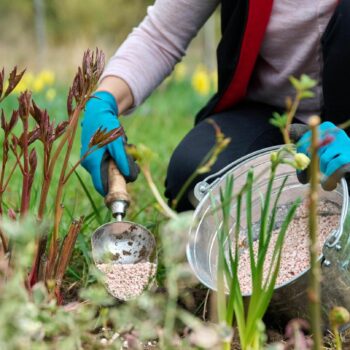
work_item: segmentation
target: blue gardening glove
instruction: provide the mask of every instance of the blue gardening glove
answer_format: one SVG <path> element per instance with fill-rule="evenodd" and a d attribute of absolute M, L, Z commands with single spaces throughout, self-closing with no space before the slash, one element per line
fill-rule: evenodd
<path fill-rule="evenodd" d="M 108 165 L 107 159 L 111 156 L 119 170 L 127 182 L 135 181 L 140 170 L 131 156 L 127 154 L 124 147 L 126 144 L 126 137 L 120 137 L 103 147 L 94 151 L 82 161 L 82 166 L 90 173 L 95 188 L 102 196 L 106 195 L 108 185 L 106 181 L 107 176 L 101 172 L 107 171 Z M 92 137 L 99 128 L 109 131 L 120 127 L 120 123 L 118 119 L 118 108 L 114 96 L 108 92 L 104 91 L 99 91 L 94 93 L 86 105 L 84 117 L 82 122 L 81 149 L 81 157 L 87 152 L 89 143 Z"/>
<path fill-rule="evenodd" d="M 329 136 L 330 140 L 323 146 L 321 146 L 318 152 L 320 159 L 320 169 L 322 173 L 328 177 L 343 166 L 350 163 L 350 139 L 347 135 L 344 130 L 337 128 L 332 122 L 324 122 L 319 127 L 320 139 L 321 145 Z M 309 151 L 310 145 L 311 131 L 307 131 L 301 138 L 298 143 L 297 151 L 304 153 L 310 157 Z"/>
<path fill-rule="evenodd" d="M 330 190 L 342 176 L 349 172 L 350 160 L 350 139 L 343 129 L 337 128 L 332 122 L 324 122 L 319 127 L 320 138 L 321 146 L 318 151 L 320 159 L 320 169 L 327 179 L 328 178 L 332 185 L 327 186 Z M 309 152 L 311 135 L 311 131 L 307 131 L 300 139 L 298 143 L 297 151 L 310 156 Z M 321 145 L 323 141 L 325 145 Z"/>

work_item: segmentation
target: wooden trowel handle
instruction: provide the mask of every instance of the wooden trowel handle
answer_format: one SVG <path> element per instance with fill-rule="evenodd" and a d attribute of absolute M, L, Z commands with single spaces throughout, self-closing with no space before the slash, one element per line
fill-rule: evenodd
<path fill-rule="evenodd" d="M 105 198 L 105 204 L 110 208 L 113 203 L 117 201 L 123 201 L 127 203 L 127 206 L 130 202 L 130 198 L 126 186 L 126 182 L 123 176 L 119 171 L 112 159 L 110 159 L 108 165 L 108 192 Z"/>

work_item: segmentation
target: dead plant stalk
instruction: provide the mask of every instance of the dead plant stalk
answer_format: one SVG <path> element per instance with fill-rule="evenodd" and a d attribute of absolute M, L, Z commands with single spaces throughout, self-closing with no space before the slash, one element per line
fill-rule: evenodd
<path fill-rule="evenodd" d="M 322 340 L 321 321 L 320 287 L 321 273 L 318 258 L 318 252 L 317 247 L 318 243 L 317 234 L 318 230 L 317 217 L 318 195 L 319 177 L 319 159 L 317 151 L 318 151 L 318 126 L 320 122 L 320 118 L 318 116 L 314 116 L 309 119 L 309 124 L 311 131 L 311 154 L 310 177 L 309 208 L 309 220 L 310 250 L 310 280 L 308 290 L 308 295 L 310 307 L 311 323 L 314 342 L 314 349 L 318 350 L 323 348 Z"/>

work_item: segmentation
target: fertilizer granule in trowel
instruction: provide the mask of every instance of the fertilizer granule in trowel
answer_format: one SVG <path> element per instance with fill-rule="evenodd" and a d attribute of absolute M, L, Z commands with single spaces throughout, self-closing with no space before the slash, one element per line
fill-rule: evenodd
<path fill-rule="evenodd" d="M 96 264 L 100 271 L 104 273 L 105 277 L 105 281 L 107 288 L 114 297 L 121 300 L 128 300 L 141 294 L 148 286 L 155 274 L 156 270 L 156 264 L 148 262 L 141 262 L 133 264 Z"/>
<path fill-rule="evenodd" d="M 276 286 L 282 285 L 300 274 L 309 268 L 310 264 L 309 253 L 308 208 L 305 200 L 299 207 L 296 212 L 294 218 L 289 225 L 285 237 L 283 247 L 279 272 L 276 283 Z M 325 242 L 331 233 L 338 228 L 340 211 L 339 207 L 333 202 L 323 200 L 319 202 L 318 213 L 318 240 L 319 244 L 318 249 L 320 255 Z M 251 293 L 251 276 L 249 248 L 240 249 L 238 276 L 242 293 L 246 295 Z M 267 276 L 272 259 L 274 247 L 276 243 L 281 224 L 286 215 L 288 210 L 288 206 L 279 207 L 275 226 L 266 256 L 264 267 L 264 276 Z M 259 241 L 255 240 L 253 244 L 255 259 L 257 255 Z M 241 237 L 240 247 L 248 245 L 245 242 L 246 238 Z M 254 231 L 261 225 L 257 225 Z M 278 216 L 280 216 L 280 220 L 278 223 Z M 254 235 L 257 236 L 257 231 Z"/>

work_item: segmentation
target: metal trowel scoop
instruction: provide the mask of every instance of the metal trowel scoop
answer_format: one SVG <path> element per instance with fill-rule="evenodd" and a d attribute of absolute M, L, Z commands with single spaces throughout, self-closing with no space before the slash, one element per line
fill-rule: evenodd
<path fill-rule="evenodd" d="M 93 234 L 91 239 L 92 249 L 92 255 L 96 266 L 100 269 L 101 264 L 115 265 L 116 264 L 136 264 L 148 262 L 155 264 L 157 263 L 156 243 L 154 237 L 149 230 L 138 224 L 124 220 L 125 215 L 130 202 L 130 198 L 127 191 L 124 177 L 122 176 L 112 160 L 110 160 L 108 166 L 108 192 L 105 198 L 105 203 L 110 210 L 116 221 L 105 224 L 99 227 Z M 127 298 L 121 297 L 115 293 L 107 286 L 107 290 L 115 297 L 119 299 L 129 299 L 138 295 L 128 296 Z M 149 276 L 150 281 L 155 275 L 156 267 L 152 271 L 153 276 Z M 133 276 L 128 276 L 128 280 L 132 282 Z"/>

